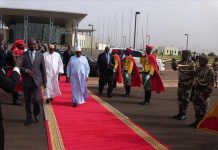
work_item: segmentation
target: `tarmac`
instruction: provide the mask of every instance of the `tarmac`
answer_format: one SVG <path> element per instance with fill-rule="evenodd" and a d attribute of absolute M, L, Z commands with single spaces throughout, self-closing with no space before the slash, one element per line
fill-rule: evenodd
<path fill-rule="evenodd" d="M 179 121 L 172 118 L 173 115 L 177 114 L 178 110 L 177 97 L 177 72 L 174 72 L 169 69 L 162 73 L 161 74 L 166 88 L 166 92 L 162 94 L 153 93 L 152 97 L 151 104 L 147 106 L 143 106 L 138 104 L 143 98 L 144 93 L 142 88 L 132 88 L 130 97 L 125 98 L 121 95 L 125 93 L 123 86 L 121 85 L 114 89 L 112 98 L 107 98 L 106 93 L 107 87 L 105 87 L 104 94 L 99 97 L 108 103 L 125 115 L 131 120 L 155 137 L 164 144 L 168 145 L 169 148 L 175 150 L 218 150 L 218 136 L 217 134 L 189 127 L 189 124 L 194 121 L 194 112 L 192 103 L 190 103 L 186 120 L 182 121 Z M 3 112 L 5 132 L 5 150 L 47 150 L 48 148 L 46 131 L 43 111 L 41 111 L 40 122 L 27 127 L 23 124 L 25 120 L 25 111 L 24 106 L 16 106 L 12 105 L 12 99 L 11 95 L 0 91 Z M 91 77 L 88 82 L 88 88 L 98 96 L 98 77 Z M 217 101 L 218 103 L 218 89 L 214 89 L 211 98 L 210 108 L 212 108 Z M 23 95 L 19 98 L 23 101 Z"/>
<path fill-rule="evenodd" d="M 150 105 L 146 106 L 139 105 L 139 102 L 143 101 L 143 90 L 140 90 L 137 88 L 132 89 L 131 96 L 126 98 L 122 97 L 122 94 L 124 94 L 124 88 L 120 87 L 114 90 L 112 98 L 106 98 L 106 87 L 103 96 L 99 97 L 103 99 L 108 103 L 118 110 L 138 125 L 155 137 L 164 144 L 168 145 L 169 148 L 175 150 L 218 150 L 218 136 L 217 134 L 196 129 L 189 127 L 189 126 L 194 120 L 194 112 L 192 103 L 190 103 L 187 115 L 187 119 L 183 121 L 180 121 L 172 118 L 172 116 L 178 113 L 177 93 L 177 89 L 174 87 L 167 87 L 165 93 L 161 94 L 157 94 L 153 93 Z M 216 88 L 211 96 L 210 108 L 213 107 L 216 102 L 218 102 L 218 91 Z M 90 87 L 90 90 L 96 94 L 98 93 L 98 89 L 94 87 Z"/>
<path fill-rule="evenodd" d="M 101 98 L 126 116 L 131 120 L 155 137 L 164 144 L 168 145 L 169 148 L 175 150 L 218 150 L 218 135 L 214 133 L 192 128 L 189 125 L 195 120 L 194 115 L 194 111 L 192 102 L 190 102 L 187 114 L 187 119 L 182 121 L 171 118 L 178 113 L 177 89 L 178 77 L 178 71 L 173 71 L 168 67 L 165 72 L 161 72 L 161 76 L 164 83 L 165 88 L 165 92 L 161 94 L 152 93 L 151 104 L 144 106 L 139 104 L 139 102 L 143 101 L 144 95 L 144 90 L 141 88 L 132 88 L 130 97 L 125 97 L 121 96 L 126 92 L 122 84 L 113 90 L 113 98 L 106 98 L 107 87 L 104 88 L 103 96 L 98 96 Z M 209 110 L 218 102 L 218 89 L 214 88 L 213 92 L 211 95 L 211 99 L 210 103 Z M 98 87 L 92 85 L 88 87 L 92 92 L 98 95 Z M 97 79 L 90 79 L 95 81 L 97 84 Z"/>
<path fill-rule="evenodd" d="M 11 94 L 6 93 L 1 90 L 0 92 L 1 96 L 0 101 L 1 99 L 2 107 L 2 111 L 4 120 L 3 121 L 5 132 L 5 150 L 47 150 L 48 148 L 46 131 L 44 118 L 44 114 L 42 108 L 39 118 L 39 123 L 34 123 L 29 126 L 24 126 L 25 118 L 25 107 L 23 106 L 18 106 L 12 105 L 12 98 Z M 22 95 L 21 95 L 20 99 L 22 100 L 24 99 Z"/>

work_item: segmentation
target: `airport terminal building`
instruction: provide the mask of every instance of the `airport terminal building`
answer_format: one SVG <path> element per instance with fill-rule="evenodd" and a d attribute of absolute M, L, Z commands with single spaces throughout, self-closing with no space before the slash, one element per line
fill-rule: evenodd
<path fill-rule="evenodd" d="M 29 22 L 27 31 L 28 37 L 32 37 L 36 39 L 38 42 L 43 43 L 48 43 L 49 39 L 49 25 L 47 24 L 40 24 L 34 23 L 30 23 Z M 24 35 L 24 23 L 17 23 L 9 25 L 8 39 L 10 43 L 17 39 L 23 39 Z M 67 33 L 64 27 L 57 26 L 53 26 L 52 33 L 51 42 L 54 43 L 61 44 L 65 44 L 65 36 Z"/>
<path fill-rule="evenodd" d="M 60 12 L 56 11 L 38 10 L 22 9 L 6 8 L 0 8 L 0 28 L 4 29 L 6 40 L 10 43 L 18 39 L 22 39 L 26 40 L 31 37 L 31 38 L 35 38 L 38 42 L 43 43 L 56 43 L 62 45 L 71 45 L 75 46 L 79 44 L 85 45 L 83 41 L 78 41 L 78 31 L 79 33 L 78 26 L 79 24 L 88 14 L 69 12 Z M 90 30 L 86 32 L 91 32 Z"/>

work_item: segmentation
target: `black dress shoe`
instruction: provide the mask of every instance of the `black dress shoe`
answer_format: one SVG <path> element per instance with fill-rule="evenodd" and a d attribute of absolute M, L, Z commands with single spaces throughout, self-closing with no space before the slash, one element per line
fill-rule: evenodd
<path fill-rule="evenodd" d="M 178 114 L 173 116 L 174 117 L 171 117 L 176 119 L 180 116 L 182 115 L 179 113 Z"/>
<path fill-rule="evenodd" d="M 14 102 L 13 100 L 13 105 L 22 106 L 23 106 L 23 105 L 20 100 L 15 100 Z"/>
<path fill-rule="evenodd" d="M 39 121 L 39 116 L 34 116 L 35 120 L 35 123 L 38 123 Z"/>
<path fill-rule="evenodd" d="M 73 103 L 72 106 L 72 107 L 76 107 L 77 105 L 77 103 Z"/>
<path fill-rule="evenodd" d="M 129 94 L 124 94 L 123 97 L 129 97 Z"/>
<path fill-rule="evenodd" d="M 31 120 L 26 120 L 24 123 L 25 126 L 28 126 L 32 124 L 34 122 Z"/>
<path fill-rule="evenodd" d="M 185 120 L 187 118 L 186 115 L 181 115 L 176 119 L 179 120 Z"/>
<path fill-rule="evenodd" d="M 111 98 L 113 96 L 111 95 L 107 95 L 108 98 Z"/>
<path fill-rule="evenodd" d="M 147 101 L 143 101 L 143 102 L 138 103 L 141 105 L 149 105 L 151 103 Z"/>
<path fill-rule="evenodd" d="M 46 99 L 46 103 L 49 104 L 50 103 L 50 99 Z"/>
<path fill-rule="evenodd" d="M 197 121 L 193 122 L 193 123 L 189 125 L 190 127 L 197 128 L 198 122 Z"/>

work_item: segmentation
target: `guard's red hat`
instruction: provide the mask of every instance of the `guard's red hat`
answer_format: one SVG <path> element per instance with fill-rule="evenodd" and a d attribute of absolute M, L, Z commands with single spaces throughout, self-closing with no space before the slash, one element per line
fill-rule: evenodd
<path fill-rule="evenodd" d="M 118 50 L 117 49 L 113 49 L 112 52 L 113 53 L 118 53 Z"/>
<path fill-rule="evenodd" d="M 24 45 L 24 43 L 25 45 L 24 40 L 18 39 L 20 40 L 16 40 L 15 43 L 17 45 Z"/>
<path fill-rule="evenodd" d="M 146 45 L 146 49 L 151 49 L 152 51 L 153 47 L 152 45 L 151 45 Z"/>
<path fill-rule="evenodd" d="M 24 52 L 23 50 L 15 49 L 13 52 L 14 55 L 17 56 L 22 56 Z"/>
<path fill-rule="evenodd" d="M 126 48 L 127 51 L 130 52 L 132 51 L 131 48 Z"/>

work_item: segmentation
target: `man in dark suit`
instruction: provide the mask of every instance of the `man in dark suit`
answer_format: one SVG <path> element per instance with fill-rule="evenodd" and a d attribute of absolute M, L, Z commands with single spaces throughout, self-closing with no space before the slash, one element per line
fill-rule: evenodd
<path fill-rule="evenodd" d="M 46 87 L 46 82 L 47 84 L 46 78 L 46 74 L 45 65 L 44 61 L 43 54 L 36 50 L 37 47 L 35 39 L 29 39 L 28 42 L 28 51 L 25 52 L 23 56 L 23 64 L 21 70 L 21 72 L 23 76 L 23 88 L 25 101 L 26 117 L 26 122 L 23 124 L 27 126 L 29 125 L 33 122 L 32 119 L 32 111 L 31 107 L 33 103 L 33 113 L 35 120 L 36 124 L 39 121 L 38 116 L 40 112 L 40 94 L 42 85 L 45 89 Z"/>
<path fill-rule="evenodd" d="M 19 84 L 18 83 L 20 76 L 20 71 L 18 67 L 22 66 L 21 65 L 22 61 L 20 58 L 18 62 L 15 58 L 13 63 L 10 63 L 15 65 L 13 66 L 8 67 L 0 68 L 0 88 L 7 92 L 13 92 L 15 87 Z M 3 124 L 2 120 L 3 120 L 1 108 L 1 104 L 0 107 L 0 150 L 4 150 L 4 131 Z M 10 78 L 6 76 L 7 71 L 11 68 L 9 67 L 14 68 L 13 71 L 12 76 Z M 0 33 L 0 45 L 3 39 L 3 34 L 1 30 Z M 13 67 L 16 65 L 17 67 Z"/>
<path fill-rule="evenodd" d="M 103 53 L 99 54 L 97 64 L 98 64 L 99 76 L 99 95 L 101 95 L 103 91 L 104 86 L 107 82 L 108 86 L 107 95 L 109 98 L 112 97 L 113 83 L 114 68 L 114 64 L 115 64 L 113 56 L 109 53 L 109 47 L 107 47 L 109 46 L 105 47 L 105 51 Z"/>
<path fill-rule="evenodd" d="M 0 68 L 4 67 L 6 64 L 5 65 L 6 61 L 6 58 L 8 53 L 10 53 L 10 51 L 8 49 L 8 45 L 5 43 L 0 43 Z"/>
<path fill-rule="evenodd" d="M 69 45 L 68 44 L 67 50 L 64 51 L 63 57 L 64 71 L 65 75 L 66 73 L 66 69 L 69 61 L 72 55 L 73 57 L 74 54 L 72 50 L 72 47 Z M 66 82 L 68 82 L 68 78 L 66 76 Z"/>

